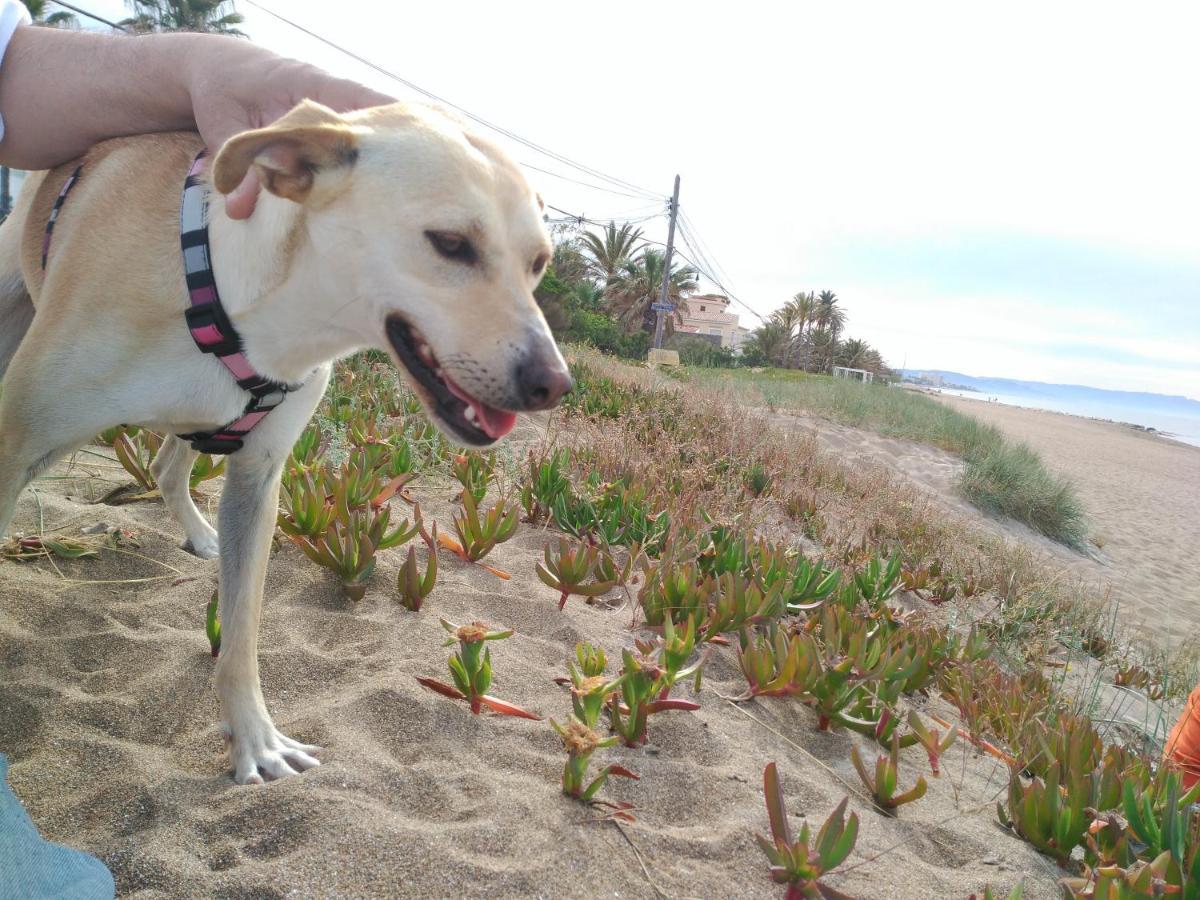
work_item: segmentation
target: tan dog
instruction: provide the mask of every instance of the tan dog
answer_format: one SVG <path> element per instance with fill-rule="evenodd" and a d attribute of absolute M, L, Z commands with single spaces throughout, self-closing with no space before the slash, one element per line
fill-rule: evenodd
<path fill-rule="evenodd" d="M 333 359 L 368 346 L 391 352 L 441 428 L 461 443 L 488 445 L 511 429 L 515 412 L 550 408 L 570 389 L 570 377 L 532 294 L 551 256 L 537 198 L 505 154 L 435 110 L 400 103 L 340 116 L 315 103 L 303 103 L 273 126 L 233 137 L 212 160 L 212 185 L 225 194 L 254 166 L 265 188 L 252 218 L 230 221 L 218 201 L 209 204 L 212 266 L 224 306 L 256 371 L 276 381 L 303 384 L 246 436 L 244 447 L 230 456 L 219 511 L 219 536 L 196 509 L 187 488 L 196 451 L 184 440 L 168 438 L 153 466 L 165 501 L 187 534 L 186 547 L 205 557 L 220 556 L 219 586 L 223 635 L 215 681 L 236 779 L 243 784 L 286 775 L 317 765 L 316 748 L 295 742 L 276 730 L 264 704 L 257 669 L 257 632 L 282 464 L 323 394 Z M 43 468 L 114 424 L 129 423 L 177 434 L 217 429 L 241 415 L 248 397 L 220 362 L 196 348 L 183 316 L 188 303 L 180 245 L 180 195 L 185 175 L 201 143 L 193 133 L 110 140 L 90 151 L 55 223 L 46 271 L 41 268 L 43 234 L 55 199 L 77 162 L 32 177 L 0 232 L 0 530 L 5 535 L 18 494 Z"/>

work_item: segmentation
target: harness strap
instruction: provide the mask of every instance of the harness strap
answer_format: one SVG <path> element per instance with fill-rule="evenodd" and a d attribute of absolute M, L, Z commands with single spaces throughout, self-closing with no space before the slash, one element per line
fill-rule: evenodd
<path fill-rule="evenodd" d="M 214 431 L 180 434 L 199 452 L 214 454 L 230 454 L 242 448 L 244 437 L 273 409 L 282 403 L 288 393 L 302 386 L 276 382 L 256 372 L 243 352 L 242 340 L 222 306 L 212 268 L 207 219 L 207 189 L 201 176 L 205 151 L 201 151 L 194 160 L 184 184 L 180 217 L 181 244 L 187 287 L 191 304 L 185 314 L 189 330 L 198 348 L 203 352 L 215 355 L 233 376 L 239 386 L 252 396 L 239 418 Z"/>
<path fill-rule="evenodd" d="M 41 266 L 42 272 L 46 270 L 51 239 L 56 220 L 67 195 L 78 179 L 83 165 L 79 165 L 64 183 L 50 213 L 45 230 L 41 258 Z"/>

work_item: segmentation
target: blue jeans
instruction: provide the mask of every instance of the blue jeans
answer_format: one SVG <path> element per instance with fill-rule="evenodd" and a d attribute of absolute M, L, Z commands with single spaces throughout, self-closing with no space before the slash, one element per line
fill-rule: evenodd
<path fill-rule="evenodd" d="M 45 841 L 7 784 L 7 760 L 0 752 L 0 900 L 113 900 L 115 893 L 113 877 L 100 860 L 88 854 Z"/>

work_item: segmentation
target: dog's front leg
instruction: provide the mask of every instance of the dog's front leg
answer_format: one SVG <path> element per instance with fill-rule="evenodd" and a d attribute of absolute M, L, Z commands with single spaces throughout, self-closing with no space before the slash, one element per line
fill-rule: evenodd
<path fill-rule="evenodd" d="M 230 755 L 237 783 L 254 783 L 296 773 L 320 764 L 314 757 L 319 748 L 296 742 L 277 731 L 264 704 L 258 673 L 257 638 L 270 544 L 277 514 L 282 459 L 273 459 L 267 454 L 256 454 L 248 447 L 230 456 L 219 510 L 221 647 L 216 672 L 216 688 L 221 703 L 222 727 L 230 742 Z"/>
<path fill-rule="evenodd" d="M 186 536 L 182 548 L 204 559 L 215 559 L 219 554 L 217 532 L 204 518 L 197 508 L 190 492 L 190 477 L 194 462 L 199 454 L 188 443 L 173 435 L 169 435 L 157 455 L 150 469 L 158 484 L 165 504 L 183 528 Z"/>

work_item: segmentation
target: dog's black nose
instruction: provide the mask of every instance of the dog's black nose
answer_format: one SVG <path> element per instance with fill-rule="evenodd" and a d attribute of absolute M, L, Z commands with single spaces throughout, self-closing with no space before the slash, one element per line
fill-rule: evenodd
<path fill-rule="evenodd" d="M 554 407 L 564 395 L 573 388 L 573 380 L 563 364 L 560 358 L 548 362 L 534 355 L 516 364 L 515 381 L 523 407 L 527 411 L 545 410 Z"/>

